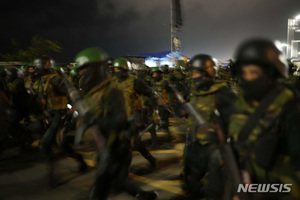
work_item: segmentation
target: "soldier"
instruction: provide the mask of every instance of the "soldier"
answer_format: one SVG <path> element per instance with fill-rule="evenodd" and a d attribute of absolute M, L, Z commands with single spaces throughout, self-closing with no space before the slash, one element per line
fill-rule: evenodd
<path fill-rule="evenodd" d="M 162 72 L 159 67 L 154 67 L 150 69 L 150 74 L 152 78 L 151 87 L 153 87 L 154 91 L 158 93 L 161 99 L 162 97 L 163 102 L 159 101 L 153 101 L 153 107 L 157 108 L 159 113 L 161 128 L 165 130 L 168 134 L 169 140 L 171 140 L 171 134 L 169 130 L 169 118 L 171 114 L 169 108 L 168 110 L 170 97 L 169 92 L 170 94 L 171 90 L 169 86 L 168 80 L 164 79 L 163 80 L 163 76 Z"/>
<path fill-rule="evenodd" d="M 114 60 L 113 65 L 114 69 L 114 73 L 120 82 L 120 88 L 124 91 L 126 103 L 129 108 L 129 112 L 128 114 L 129 118 L 132 122 L 131 128 L 130 132 L 133 132 L 129 135 L 134 139 L 134 147 L 141 153 L 143 157 L 149 161 L 150 167 L 149 166 L 150 171 L 154 169 L 156 165 L 156 161 L 154 157 L 150 153 L 147 149 L 145 145 L 141 140 L 139 133 L 145 126 L 144 122 L 145 122 L 144 116 L 142 112 L 143 106 L 143 102 L 142 95 L 150 97 L 153 96 L 153 92 L 147 85 L 144 81 L 128 73 L 130 69 L 130 64 L 128 60 L 124 58 L 119 58 Z M 156 144 L 157 142 L 157 138 L 156 133 L 154 127 L 155 127 L 153 123 L 150 131 L 153 143 Z"/>
<path fill-rule="evenodd" d="M 251 197 L 254 199 L 300 199 L 299 175 L 300 163 L 300 128 L 299 124 L 300 110 L 299 102 L 295 97 L 294 93 L 282 83 L 282 79 L 287 77 L 288 73 L 287 65 L 282 54 L 271 41 L 263 39 L 252 39 L 241 44 L 236 53 L 236 61 L 237 75 L 241 82 L 241 94 L 235 104 L 235 108 L 229 117 L 230 119 L 228 135 L 232 137 L 235 144 L 236 151 L 238 152 L 240 168 L 245 171 L 251 176 L 247 182 L 265 184 L 291 184 L 291 191 L 287 193 L 252 193 Z"/>
<path fill-rule="evenodd" d="M 215 166 L 212 165 L 209 160 L 209 156 L 215 154 L 215 149 L 210 147 L 211 144 L 218 143 L 215 139 L 216 136 L 215 131 L 216 126 L 214 116 L 214 110 L 218 109 L 221 114 L 221 116 L 225 122 L 224 113 L 228 112 L 232 107 L 232 102 L 234 102 L 235 96 L 227 86 L 225 83 L 216 82 L 216 80 L 218 69 L 217 64 L 211 56 L 204 54 L 200 54 L 193 57 L 191 60 L 188 68 L 191 72 L 192 78 L 192 82 L 190 90 L 190 103 L 195 109 L 205 120 L 210 130 L 201 129 L 194 121 L 190 115 L 187 122 L 188 128 L 188 132 L 191 137 L 186 143 L 184 159 L 184 178 L 186 189 L 186 195 L 188 199 L 195 199 L 199 198 L 203 195 L 205 195 L 205 191 L 211 190 L 203 183 L 207 182 L 211 182 L 211 175 L 205 177 L 205 182 L 203 178 L 210 170 L 214 170 Z M 214 182 L 213 188 L 221 187 L 218 182 Z"/>
<path fill-rule="evenodd" d="M 23 149 L 27 149 L 31 144 L 31 142 L 32 142 L 30 137 L 21 125 L 20 122 L 22 121 L 27 122 L 29 119 L 29 110 L 28 106 L 29 96 L 24 86 L 24 84 L 23 79 L 19 78 L 20 74 L 18 69 L 16 68 L 9 68 L 7 69 L 6 70 L 6 82 L 7 90 L 9 94 L 11 103 L 12 103 L 15 111 L 15 116 L 13 125 L 11 135 L 16 139 Z"/>
<path fill-rule="evenodd" d="M 64 115 L 66 114 L 68 101 L 66 95 L 66 88 L 63 81 L 63 77 L 60 76 L 56 73 L 52 73 L 51 69 L 54 64 L 53 60 L 46 56 L 42 56 L 34 59 L 33 64 L 36 68 L 36 73 L 41 76 L 40 80 L 38 81 L 37 86 L 38 91 L 41 96 L 42 105 L 43 107 L 45 120 L 47 125 L 47 129 L 45 133 L 40 142 L 40 147 L 45 155 L 47 162 L 49 165 L 49 180 L 51 186 L 56 186 L 61 183 L 54 175 L 54 157 L 51 151 L 51 147 L 55 142 L 55 138 L 56 134 L 59 129 L 63 124 Z M 64 151 L 68 153 L 72 157 L 78 160 L 80 164 L 79 170 L 82 172 L 86 170 L 87 167 L 81 155 L 74 153 L 71 148 L 65 148 Z"/>
<path fill-rule="evenodd" d="M 114 78 L 108 78 L 107 69 L 105 64 L 106 54 L 101 50 L 97 48 L 88 48 L 78 53 L 75 59 L 77 71 L 78 70 L 80 81 L 79 79 L 80 85 L 84 94 L 84 101 L 89 107 L 92 113 L 90 115 L 84 116 L 82 124 L 77 128 L 85 127 L 85 141 L 88 142 L 90 134 L 92 130 L 91 128 L 94 124 L 98 125 L 105 140 L 104 148 L 108 150 L 109 155 L 106 157 L 100 154 L 99 157 L 99 166 L 97 172 L 96 179 L 92 187 L 89 198 L 92 200 L 106 200 L 111 193 L 120 190 L 125 190 L 139 199 L 152 200 L 156 198 L 157 194 L 154 192 L 146 192 L 134 185 L 129 183 L 128 178 L 128 173 L 131 160 L 131 149 L 130 142 L 125 134 L 128 127 L 128 118 L 124 95 Z"/>
<path fill-rule="evenodd" d="M 10 97 L 7 91 L 7 88 L 5 78 L 6 74 L 5 67 L 0 66 L 0 131 L 1 129 L 0 138 L 0 154 L 6 148 L 9 135 L 11 134 L 15 117 L 15 113 L 12 102 L 10 101 Z"/>

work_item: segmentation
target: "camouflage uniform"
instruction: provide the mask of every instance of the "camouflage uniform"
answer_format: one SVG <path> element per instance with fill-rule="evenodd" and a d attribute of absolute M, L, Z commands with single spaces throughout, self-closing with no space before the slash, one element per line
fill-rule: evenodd
<path fill-rule="evenodd" d="M 47 64 L 45 63 L 49 63 L 50 58 L 43 56 L 43 57 L 34 59 L 34 62 L 41 74 L 41 78 L 37 81 L 36 86 L 40 96 L 41 96 L 44 113 L 44 120 L 46 123 L 47 129 L 40 142 L 40 146 L 42 150 L 45 155 L 46 160 L 49 166 L 49 177 L 50 185 L 54 187 L 61 183 L 59 180 L 54 174 L 54 156 L 51 147 L 55 142 L 56 135 L 59 129 L 63 126 L 66 113 L 67 113 L 67 106 L 68 100 L 66 94 L 67 89 L 64 84 L 63 77 L 55 73 L 51 73 L 50 68 L 46 68 Z M 76 159 L 80 164 L 80 170 L 86 170 L 86 165 L 83 160 L 81 155 L 75 153 L 65 142 L 62 147 L 62 151 L 67 154 L 71 157 Z"/>
<path fill-rule="evenodd" d="M 300 127 L 299 123 L 300 113 L 300 106 L 299 101 L 294 92 L 283 84 L 280 79 L 288 77 L 287 66 L 282 56 L 282 52 L 276 47 L 272 41 L 261 39 L 252 39 L 241 44 L 237 52 L 236 59 L 237 74 L 241 82 L 241 92 L 232 112 L 229 116 L 228 136 L 232 137 L 233 143 L 236 152 L 238 164 L 241 169 L 248 172 L 249 176 L 247 182 L 262 184 L 292 184 L 290 193 L 277 192 L 253 193 L 246 193 L 253 199 L 300 199 L 300 170 Z"/>
<path fill-rule="evenodd" d="M 80 81 L 84 89 L 85 95 L 83 100 L 89 108 L 90 115 L 85 115 L 82 119 L 78 121 L 78 130 L 84 130 L 84 144 L 90 144 L 95 142 L 91 138 L 91 134 L 93 129 L 90 127 L 97 124 L 105 141 L 104 147 L 108 152 L 108 156 L 99 155 L 99 164 L 95 181 L 90 192 L 89 199 L 94 200 L 106 200 L 111 193 L 125 190 L 133 196 L 151 196 L 151 200 L 155 199 L 156 194 L 152 192 L 144 192 L 137 186 L 128 181 L 128 174 L 131 161 L 131 147 L 127 132 L 129 126 L 128 121 L 128 114 L 132 111 L 133 107 L 126 107 L 125 95 L 121 89 L 119 84 L 115 78 L 107 78 L 106 68 L 102 65 L 106 57 L 104 52 L 97 48 L 88 48 L 79 53 L 75 59 L 80 76 L 82 76 Z M 81 71 L 81 69 L 85 69 L 87 71 Z M 98 76 L 94 74 L 99 72 Z M 129 95 L 127 98 L 131 98 Z M 93 119 L 91 123 L 91 118 Z"/>
<path fill-rule="evenodd" d="M 226 85 L 228 84 L 216 82 L 215 79 L 217 76 L 217 65 L 211 56 L 203 54 L 199 54 L 192 58 L 190 68 L 191 72 L 191 83 L 189 101 L 195 110 L 206 121 L 207 128 L 199 127 L 198 123 L 194 121 L 193 116 L 189 116 L 187 120 L 187 131 L 189 138 L 187 138 L 184 154 L 184 176 L 186 195 L 188 199 L 198 199 L 204 196 L 214 197 L 210 194 L 216 195 L 218 191 L 222 189 L 222 181 L 218 180 L 219 176 L 221 176 L 221 172 L 219 169 L 219 164 L 215 161 L 218 160 L 219 152 L 215 146 L 218 142 L 216 131 L 217 125 L 221 125 L 225 131 L 228 120 L 226 117 L 232 109 L 236 96 Z M 220 113 L 220 119 L 216 118 L 215 109 Z"/>
<path fill-rule="evenodd" d="M 214 165 L 214 161 L 213 157 L 218 154 L 218 149 L 212 147 L 213 144 L 218 144 L 218 140 L 215 131 L 216 125 L 215 108 L 219 111 L 221 115 L 217 122 L 226 130 L 226 126 L 228 122 L 228 118 L 225 118 L 231 110 L 236 97 L 234 93 L 229 89 L 225 83 L 215 83 L 206 91 L 196 89 L 193 85 L 191 89 L 190 103 L 203 118 L 206 122 L 209 128 L 208 132 L 195 125 L 195 123 L 191 117 L 187 118 L 188 135 L 195 134 L 197 141 L 193 142 L 189 140 L 185 150 L 184 161 L 184 177 L 187 193 L 192 198 L 198 198 L 202 195 L 210 195 L 219 191 L 223 186 L 221 181 L 214 180 L 221 175 L 221 171 L 218 171 L 219 166 Z M 214 170 L 217 174 L 209 172 Z"/>
<path fill-rule="evenodd" d="M 300 116 L 300 107 L 299 102 L 296 101 L 293 92 L 289 89 L 281 86 L 279 94 L 274 100 L 272 104 L 267 108 L 263 117 L 259 119 L 259 123 L 251 132 L 247 140 L 243 142 L 239 141 L 238 137 L 241 130 L 248 120 L 250 115 L 252 115 L 258 106 L 248 103 L 241 94 L 236 102 L 234 112 L 230 115 L 229 134 L 234 140 L 236 144 L 236 148 L 239 153 L 239 158 L 241 165 L 241 167 L 249 171 L 253 183 L 280 183 L 293 184 L 290 195 L 280 194 L 277 193 L 272 195 L 271 193 L 266 194 L 268 198 L 275 199 L 300 199 L 300 186 L 299 182 L 300 178 L 299 174 L 300 166 L 300 128 L 298 120 Z"/>
<path fill-rule="evenodd" d="M 120 80 L 120 87 L 124 93 L 125 99 L 126 107 L 128 107 L 128 115 L 130 122 L 131 126 L 129 130 L 132 142 L 133 142 L 133 147 L 141 153 L 143 157 L 149 161 L 150 165 L 150 170 L 154 169 L 156 165 L 155 159 L 153 157 L 147 149 L 145 145 L 141 140 L 141 136 L 139 135 L 139 131 L 145 127 L 145 121 L 143 113 L 143 100 L 142 95 L 149 96 L 153 96 L 152 90 L 148 87 L 144 81 L 129 73 L 130 63 L 126 59 L 122 58 L 117 58 L 113 64 L 114 68 L 116 77 Z M 156 141 L 156 135 L 151 134 L 154 144 Z"/>
<path fill-rule="evenodd" d="M 153 107 L 158 109 L 160 119 L 161 127 L 162 128 L 168 131 L 169 135 L 169 137 L 171 137 L 169 131 L 169 118 L 171 114 L 169 110 L 165 107 L 168 106 L 169 106 L 170 98 L 170 92 L 171 90 L 169 86 L 168 87 L 168 82 L 166 79 L 162 78 L 159 80 L 152 79 L 151 87 L 152 86 L 154 90 L 155 91 L 156 91 L 160 97 L 164 100 L 166 104 L 164 105 L 163 105 L 158 101 L 155 99 L 153 99 L 152 104 Z"/>

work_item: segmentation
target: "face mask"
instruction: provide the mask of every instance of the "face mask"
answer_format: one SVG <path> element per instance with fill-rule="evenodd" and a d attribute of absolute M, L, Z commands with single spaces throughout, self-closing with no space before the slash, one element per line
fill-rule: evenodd
<path fill-rule="evenodd" d="M 98 85 L 99 81 L 96 77 L 90 74 L 86 74 L 86 73 L 79 77 L 79 80 L 78 85 L 81 90 L 85 93 L 89 92 L 91 89 L 97 85 Z"/>
<path fill-rule="evenodd" d="M 120 80 L 126 79 L 128 75 L 126 71 L 120 70 L 119 72 L 115 72 L 115 76 Z"/>
<path fill-rule="evenodd" d="M 161 74 L 159 74 L 155 77 L 153 77 L 153 78 L 156 82 L 162 80 L 162 78 Z"/>
<path fill-rule="evenodd" d="M 244 96 L 246 100 L 254 100 L 259 101 L 269 92 L 272 87 L 272 83 L 268 77 L 264 75 L 264 76 L 261 77 L 253 81 L 247 81 L 242 79 L 241 86 L 242 87 L 244 92 Z"/>
<path fill-rule="evenodd" d="M 202 82 L 203 84 L 204 78 L 205 77 L 201 76 L 200 77 L 193 79 L 193 82 L 197 89 L 199 86 L 201 86 Z"/>
<path fill-rule="evenodd" d="M 210 79 L 206 78 L 203 76 L 193 79 L 193 82 L 195 86 L 198 90 L 208 90 L 213 83 L 214 82 Z"/>

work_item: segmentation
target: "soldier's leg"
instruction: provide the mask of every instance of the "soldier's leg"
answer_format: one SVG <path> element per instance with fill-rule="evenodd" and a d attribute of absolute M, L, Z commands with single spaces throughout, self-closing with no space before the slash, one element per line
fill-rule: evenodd
<path fill-rule="evenodd" d="M 208 184 L 205 187 L 206 195 L 208 198 L 217 199 L 222 197 L 225 183 L 225 179 L 224 168 L 221 167 L 222 158 L 221 156 L 220 149 L 216 147 L 217 148 L 210 149 L 209 154 L 208 170 L 207 179 Z"/>
<path fill-rule="evenodd" d="M 95 181 L 92 187 L 89 197 L 90 200 L 106 200 L 110 193 L 124 189 L 125 189 L 126 181 L 128 176 L 129 168 L 131 161 L 131 150 L 129 141 L 126 140 L 122 141 L 115 141 L 111 146 L 109 152 L 109 157 L 104 160 L 100 152 L 98 168 Z"/>
<path fill-rule="evenodd" d="M 138 136 L 137 135 L 134 139 L 134 146 L 141 154 L 146 160 L 148 160 L 150 165 L 149 168 L 151 170 L 155 169 L 156 165 L 156 159 L 154 158 L 146 147 L 144 143 L 142 142 L 140 137 Z"/>
<path fill-rule="evenodd" d="M 143 110 L 143 115 L 145 120 L 145 124 L 149 125 L 148 126 L 152 125 L 153 126 L 149 129 L 150 135 L 151 133 L 152 145 L 154 146 L 158 146 L 158 140 L 155 127 L 155 123 L 153 119 L 153 110 L 150 108 L 146 108 L 144 109 Z"/>
<path fill-rule="evenodd" d="M 66 138 L 65 138 L 62 143 L 62 147 L 61 147 L 63 152 L 64 152 L 70 157 L 75 159 L 79 164 L 79 172 L 86 172 L 87 170 L 87 165 L 83 159 L 82 155 L 78 153 L 75 152 L 70 145 Z"/>
<path fill-rule="evenodd" d="M 163 106 L 159 106 L 158 108 L 159 110 L 159 114 L 161 121 L 161 127 L 167 131 L 168 135 L 168 139 L 171 140 L 172 138 L 171 139 L 171 134 L 169 130 L 169 116 L 170 114 L 168 110 Z"/>
<path fill-rule="evenodd" d="M 57 111 L 52 111 L 54 112 L 50 113 L 50 117 L 49 119 L 50 125 L 48 129 L 46 131 L 40 142 L 40 147 L 44 155 L 49 168 L 49 174 L 48 172 L 49 177 L 50 185 L 54 187 L 55 186 L 60 184 L 58 180 L 54 175 L 54 155 L 51 149 L 51 145 L 55 142 L 55 137 L 60 125 L 61 125 L 62 121 L 61 119 L 62 117 L 62 113 Z"/>
<path fill-rule="evenodd" d="M 185 186 L 186 194 L 189 198 L 193 197 L 196 199 L 204 195 L 204 185 L 205 181 L 203 181 L 206 173 L 207 173 L 208 157 L 208 153 L 206 147 L 201 145 L 197 142 L 194 142 L 187 146 L 186 146 L 184 154 L 184 170 L 183 174 Z"/>
<path fill-rule="evenodd" d="M 140 188 L 138 184 L 128 177 L 129 168 L 131 163 L 131 158 L 132 156 L 130 148 L 127 147 L 130 146 L 125 144 L 127 143 L 123 143 L 126 145 L 123 148 L 122 152 L 128 152 L 125 156 L 125 153 L 122 157 L 122 170 L 117 170 L 121 172 L 119 176 L 123 178 L 118 182 L 122 182 L 122 186 L 121 184 L 122 189 L 132 196 L 133 196 L 140 200 L 152 200 L 156 199 L 158 195 L 157 194 L 155 191 L 145 191 Z"/>

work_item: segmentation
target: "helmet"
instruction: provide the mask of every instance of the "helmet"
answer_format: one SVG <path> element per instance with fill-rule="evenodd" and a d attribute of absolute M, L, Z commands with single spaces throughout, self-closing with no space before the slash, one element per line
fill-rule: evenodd
<path fill-rule="evenodd" d="M 22 65 L 20 68 L 20 70 L 25 71 L 27 71 L 28 67 L 27 65 Z"/>
<path fill-rule="evenodd" d="M 217 76 L 218 67 L 217 64 L 216 59 L 213 58 L 209 55 L 203 54 L 199 54 L 195 56 L 194 56 L 189 63 L 188 68 L 191 69 L 197 69 L 197 70 L 206 72 L 207 74 L 208 75 L 213 78 Z"/>
<path fill-rule="evenodd" d="M 55 71 L 60 71 L 61 67 L 62 66 L 56 65 L 53 67 L 54 72 Z"/>
<path fill-rule="evenodd" d="M 161 69 L 158 67 L 152 67 L 150 70 L 150 74 L 153 74 L 155 72 L 161 72 L 162 73 Z"/>
<path fill-rule="evenodd" d="M 46 69 L 52 69 L 55 65 L 55 61 L 49 57 L 47 56 L 39 56 L 41 57 L 37 57 L 33 60 L 32 65 L 32 66 L 36 67 L 36 68 L 41 70 Z M 49 66 L 45 65 L 48 63 L 46 62 L 49 62 Z"/>
<path fill-rule="evenodd" d="M 288 77 L 288 67 L 283 55 L 281 51 L 277 48 L 273 42 L 265 39 L 253 39 L 245 42 L 241 44 L 236 52 L 236 65 L 238 70 L 240 70 L 241 66 L 251 64 L 255 64 L 260 66 L 263 70 L 275 75 L 274 79 L 275 78 L 284 77 Z"/>
<path fill-rule="evenodd" d="M 18 69 L 16 68 L 8 68 L 4 71 L 6 71 L 6 76 L 9 77 L 10 80 L 14 80 L 19 77 L 20 74 Z"/>
<path fill-rule="evenodd" d="M 78 69 L 85 67 L 86 65 L 105 61 L 107 58 L 107 54 L 102 50 L 96 47 L 92 47 L 83 50 L 76 55 L 75 60 L 75 64 L 76 62 L 75 68 Z"/>
<path fill-rule="evenodd" d="M 108 65 L 113 65 L 114 59 L 115 58 L 108 58 L 106 61 L 107 65 L 110 66 Z"/>
<path fill-rule="evenodd" d="M 123 58 L 118 58 L 114 60 L 113 65 L 114 68 L 120 68 L 126 70 L 131 70 L 131 64 L 127 59 Z"/>
<path fill-rule="evenodd" d="M 69 75 L 71 76 L 69 77 L 76 78 L 78 74 L 77 71 L 78 70 L 73 69 L 71 70 Z"/>
<path fill-rule="evenodd" d="M 169 66 L 167 65 L 165 65 L 161 67 L 162 72 L 164 73 L 168 73 L 169 71 Z"/>

